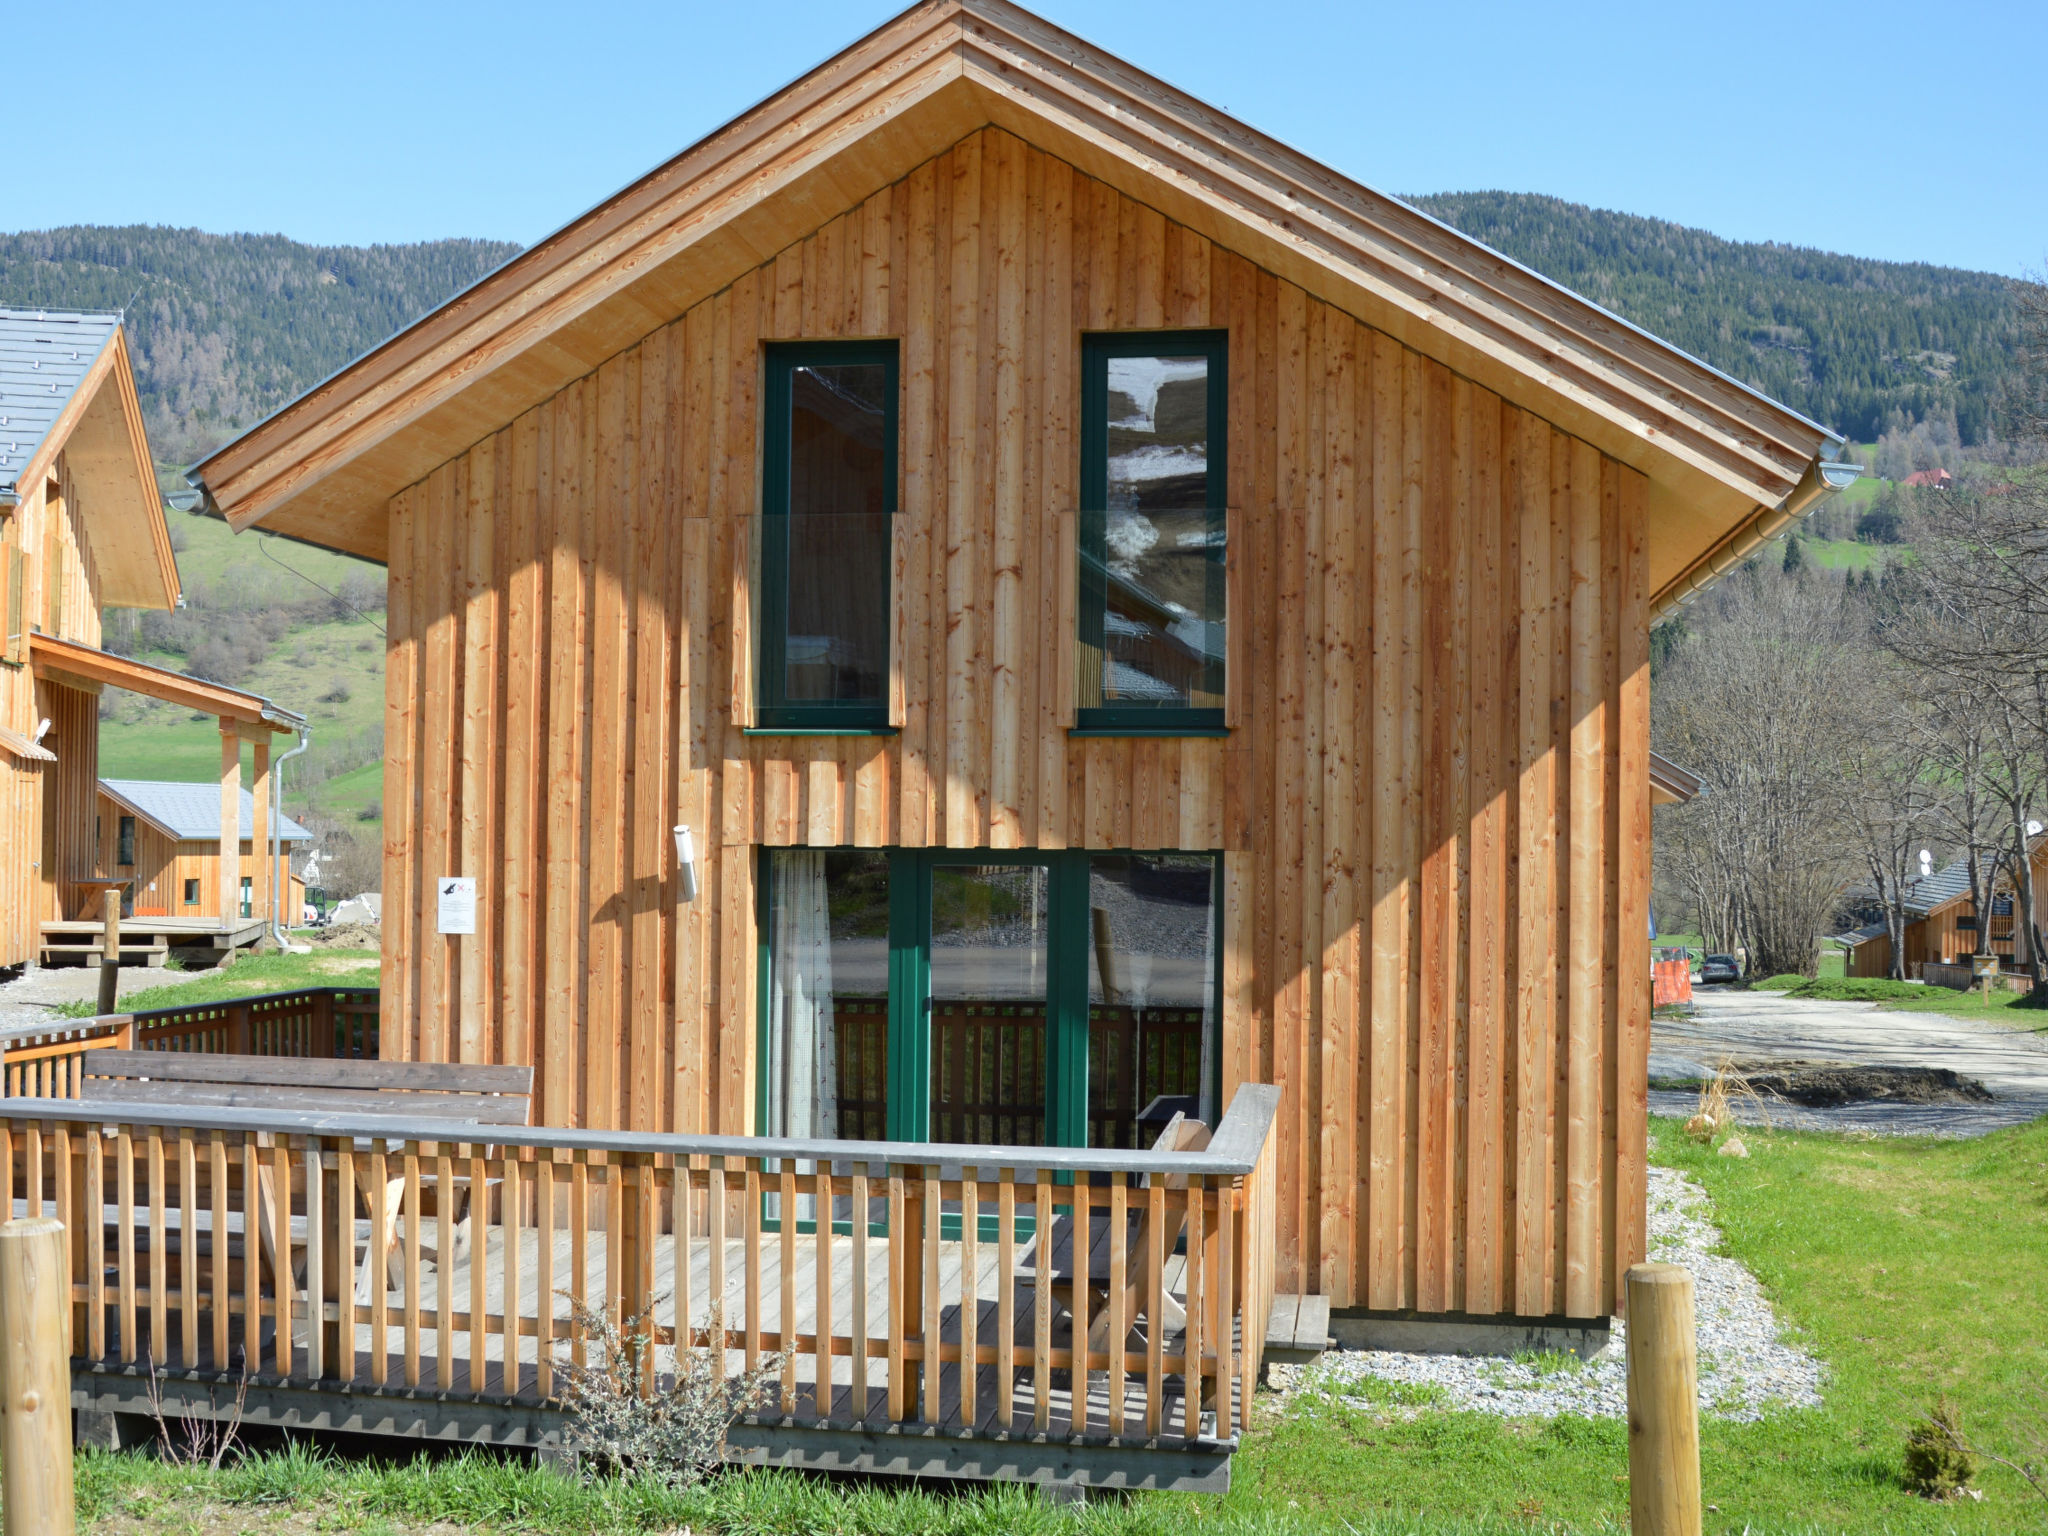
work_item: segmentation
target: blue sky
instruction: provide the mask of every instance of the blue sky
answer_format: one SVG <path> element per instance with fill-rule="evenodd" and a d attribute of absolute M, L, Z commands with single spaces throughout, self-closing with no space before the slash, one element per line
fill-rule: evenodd
<path fill-rule="evenodd" d="M 2041 0 L 1828 3 L 1330 4 L 1307 0 L 1042 0 L 1047 17 L 1364 182 L 1393 193 L 1504 187 L 1666 218 L 1736 237 L 2021 274 L 2048 265 L 2048 141 L 2037 66 L 2048 53 L 2048 5 Z M 618 0 L 583 7 L 529 3 L 278 5 L 73 0 L 15 8 L 5 28 L 18 86 L 0 195 L 0 230 L 145 221 L 355 245 L 469 234 L 531 242 L 894 13 L 890 1 L 746 5 Z"/>

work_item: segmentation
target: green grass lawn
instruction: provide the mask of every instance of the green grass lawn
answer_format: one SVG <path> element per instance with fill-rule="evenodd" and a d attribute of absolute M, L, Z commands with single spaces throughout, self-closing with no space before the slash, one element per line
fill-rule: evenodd
<path fill-rule="evenodd" d="M 192 977 L 124 995 L 120 1003 L 124 1012 L 140 1012 L 320 986 L 375 986 L 378 981 L 380 960 L 376 951 L 335 948 L 304 954 L 242 955 L 228 970 L 209 970 Z M 67 1017 L 91 1017 L 96 1010 L 90 999 L 58 1006 L 57 1013 Z"/>
<path fill-rule="evenodd" d="M 1828 1367 L 1827 1404 L 1748 1426 L 1710 1420 L 1702 1427 L 1707 1530 L 1713 1533 L 2012 1533 L 2048 1530 L 2048 1507 L 1997 1466 L 1979 1475 L 1984 1500 L 1935 1505 L 1907 1493 L 1901 1484 L 1904 1433 L 1938 1392 L 1959 1404 L 1964 1432 L 2004 1455 L 2024 1454 L 2030 1424 L 2048 1432 L 2048 1291 L 2042 1226 L 2048 1221 L 2048 1120 L 1969 1142 L 1748 1131 L 1749 1160 L 1718 1157 L 1657 1121 L 1653 1157 L 1682 1168 L 1709 1191 L 1730 1252 L 1756 1271 L 1785 1320 Z M 1243 1536 L 1621 1532 L 1627 1530 L 1626 1426 L 1614 1421 L 1513 1422 L 1429 1409 L 1411 1392 L 1388 1391 L 1385 1402 L 1358 1410 L 1305 1396 L 1269 1402 L 1222 1498 L 1159 1495 L 1092 1503 L 1081 1517 L 1057 1514 L 1015 1486 L 959 1495 L 756 1474 L 728 1477 L 684 1495 L 602 1481 L 591 1486 L 519 1463 L 474 1457 L 387 1463 L 270 1454 L 217 1474 L 183 1471 L 147 1457 L 92 1455 L 79 1463 L 81 1528 L 248 1534 L 308 1530 L 406 1531 L 461 1525 L 501 1531 L 730 1533 L 734 1536 L 1051 1536 L 1055 1532 Z"/>
<path fill-rule="evenodd" d="M 1949 988 L 1880 978 L 1851 978 L 1823 975 L 1819 978 L 1775 977 L 1756 985 L 1781 989 L 1789 997 L 1876 1002 L 1884 1010 L 1936 1012 L 2031 1030 L 2048 1029 L 2048 1009 L 2027 994 L 1995 989 L 1988 1002 L 1980 991 L 1959 992 Z"/>

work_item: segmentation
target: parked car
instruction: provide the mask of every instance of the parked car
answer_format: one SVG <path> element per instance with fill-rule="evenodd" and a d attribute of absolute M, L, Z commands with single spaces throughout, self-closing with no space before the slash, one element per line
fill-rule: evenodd
<path fill-rule="evenodd" d="M 1742 979 L 1742 967 L 1737 957 L 1725 954 L 1709 954 L 1704 957 L 1701 963 L 1698 978 L 1701 983 L 1736 983 Z"/>

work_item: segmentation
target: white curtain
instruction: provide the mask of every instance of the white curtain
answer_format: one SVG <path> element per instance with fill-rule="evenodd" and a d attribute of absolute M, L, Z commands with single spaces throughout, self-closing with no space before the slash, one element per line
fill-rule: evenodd
<path fill-rule="evenodd" d="M 771 950 L 773 973 L 770 1026 L 771 1071 L 770 1134 L 817 1139 L 837 1138 L 836 1059 L 829 905 L 824 853 L 810 850 L 786 850 L 774 854 Z"/>

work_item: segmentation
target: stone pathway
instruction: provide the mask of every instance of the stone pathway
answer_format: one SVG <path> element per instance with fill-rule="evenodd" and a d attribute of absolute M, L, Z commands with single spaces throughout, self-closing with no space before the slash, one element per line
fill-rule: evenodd
<path fill-rule="evenodd" d="M 0 1035 L 47 1029 L 60 1022 L 53 1011 L 58 1004 L 98 998 L 99 970 L 96 966 L 26 968 L 18 978 L 0 984 Z M 136 965 L 120 968 L 117 980 L 117 998 L 181 979 L 179 972 Z"/>
<path fill-rule="evenodd" d="M 1700 1401 L 1704 1415 L 1753 1422 L 1774 1409 L 1819 1407 L 1824 1373 L 1819 1362 L 1786 1337 L 1755 1277 L 1738 1261 L 1716 1253 L 1721 1241 L 1704 1190 L 1675 1171 L 1653 1166 L 1649 1171 L 1649 1255 L 1655 1260 L 1681 1264 L 1695 1275 Z M 1626 1323 L 1615 1321 L 1608 1346 L 1590 1362 L 1565 1355 L 1526 1357 L 1520 1362 L 1494 1357 L 1375 1351 L 1332 1351 L 1311 1367 L 1272 1367 L 1274 1385 L 1293 1391 L 1327 1391 L 1357 1406 L 1395 1406 L 1412 1413 L 1430 1406 L 1520 1418 L 1574 1415 L 1626 1417 Z"/>

